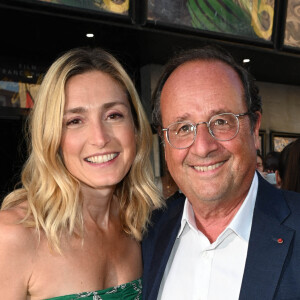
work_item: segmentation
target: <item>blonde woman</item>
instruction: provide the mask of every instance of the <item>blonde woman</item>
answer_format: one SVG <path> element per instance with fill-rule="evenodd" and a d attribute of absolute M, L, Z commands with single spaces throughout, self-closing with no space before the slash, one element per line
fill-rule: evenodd
<path fill-rule="evenodd" d="M 22 173 L 22 188 L 15 190 L 4 199 L 0 216 L 0 284 L 1 298 L 6 300 L 39 299 L 141 299 L 141 284 L 142 262 L 139 242 L 146 227 L 151 211 L 161 205 L 159 196 L 153 183 L 149 158 L 151 130 L 132 82 L 118 61 L 108 53 L 100 49 L 77 48 L 69 51 L 53 63 L 44 78 L 30 118 L 30 154 Z"/>

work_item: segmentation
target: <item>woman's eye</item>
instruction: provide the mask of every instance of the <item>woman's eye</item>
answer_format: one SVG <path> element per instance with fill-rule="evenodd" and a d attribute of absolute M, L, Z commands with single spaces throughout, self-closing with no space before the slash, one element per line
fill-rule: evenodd
<path fill-rule="evenodd" d="M 115 120 L 123 118 L 123 115 L 119 113 L 111 113 L 113 114 L 109 114 L 107 118 L 107 119 L 111 120 Z"/>
<path fill-rule="evenodd" d="M 68 121 L 67 121 L 66 125 L 68 126 L 72 125 L 76 125 L 81 123 L 81 120 L 79 119 L 73 119 Z"/>

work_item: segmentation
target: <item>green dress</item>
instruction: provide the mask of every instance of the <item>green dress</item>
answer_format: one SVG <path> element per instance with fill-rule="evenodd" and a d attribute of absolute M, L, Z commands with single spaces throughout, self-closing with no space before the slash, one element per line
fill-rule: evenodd
<path fill-rule="evenodd" d="M 56 297 L 47 299 L 48 300 L 76 300 L 80 299 L 89 300 L 142 300 L 142 280 L 138 279 L 128 283 L 113 287 L 102 290 L 91 292 L 84 292 L 82 293 L 63 296 Z"/>

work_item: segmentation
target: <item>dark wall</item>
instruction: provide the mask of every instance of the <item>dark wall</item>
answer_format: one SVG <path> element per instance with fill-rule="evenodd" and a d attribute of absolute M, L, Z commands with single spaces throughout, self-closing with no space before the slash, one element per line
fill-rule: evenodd
<path fill-rule="evenodd" d="M 0 119 L 0 138 L 1 142 L 0 151 L 0 164 L 1 168 L 0 177 L 0 202 L 2 202 L 3 197 L 9 192 L 13 190 L 14 186 L 19 182 L 21 169 L 27 155 L 26 145 L 24 137 L 24 120 L 20 118 L 18 119 Z"/>

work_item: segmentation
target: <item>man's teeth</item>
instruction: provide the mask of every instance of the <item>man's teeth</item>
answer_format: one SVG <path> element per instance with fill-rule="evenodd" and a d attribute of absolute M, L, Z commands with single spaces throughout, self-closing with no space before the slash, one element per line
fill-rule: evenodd
<path fill-rule="evenodd" d="M 112 154 L 102 155 L 90 157 L 86 159 L 88 162 L 95 163 L 104 163 L 109 161 L 115 158 L 118 155 L 116 153 Z"/>
<path fill-rule="evenodd" d="M 194 166 L 194 169 L 198 170 L 196 171 L 205 172 L 210 171 L 215 169 L 222 165 L 225 162 L 221 162 L 213 165 L 207 166 Z"/>

